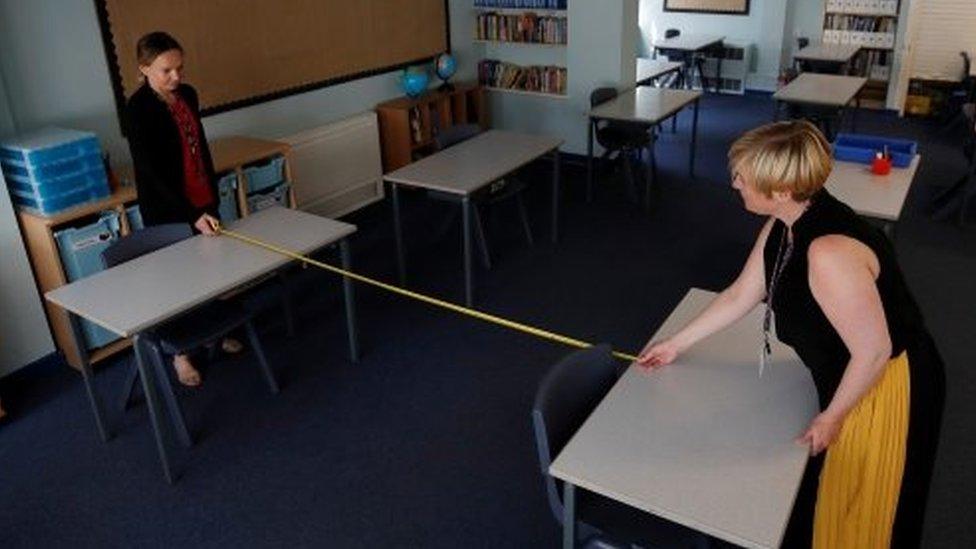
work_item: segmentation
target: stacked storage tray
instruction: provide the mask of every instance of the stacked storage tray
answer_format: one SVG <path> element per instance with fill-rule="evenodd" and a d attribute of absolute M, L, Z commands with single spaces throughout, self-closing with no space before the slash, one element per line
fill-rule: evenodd
<path fill-rule="evenodd" d="M 23 209 L 42 215 L 50 215 L 79 204 L 107 197 L 110 191 L 98 141 L 94 133 L 56 128 L 47 128 L 0 143 L 0 167 L 3 171 L 13 202 Z"/>
<path fill-rule="evenodd" d="M 247 182 L 247 189 L 248 193 L 260 192 L 276 186 L 284 181 L 284 175 L 283 171 L 284 163 L 284 156 L 276 156 L 263 163 L 250 166 L 243 169 L 243 173 Z"/>
<path fill-rule="evenodd" d="M 54 234 L 63 266 L 69 282 L 89 276 L 103 270 L 101 253 L 119 238 L 119 221 L 118 214 L 114 212 L 106 212 L 96 221 L 86 226 L 63 229 Z M 88 350 L 102 347 L 120 338 L 118 335 L 86 320 L 81 320 L 81 326 Z"/>
<path fill-rule="evenodd" d="M 221 222 L 225 224 L 238 219 L 239 215 L 237 201 L 237 174 L 232 172 L 220 177 L 217 185 L 219 198 L 218 211 Z"/>
<path fill-rule="evenodd" d="M 280 183 L 269 191 L 249 194 L 247 198 L 249 212 L 257 212 L 269 207 L 277 205 L 284 207 L 288 207 L 289 187 L 288 183 Z"/>

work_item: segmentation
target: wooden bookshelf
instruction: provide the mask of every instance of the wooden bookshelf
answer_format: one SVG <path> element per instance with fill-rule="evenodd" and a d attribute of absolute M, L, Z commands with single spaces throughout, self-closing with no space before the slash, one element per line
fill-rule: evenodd
<path fill-rule="evenodd" d="M 498 92 L 521 95 L 543 97 L 553 99 L 568 99 L 568 94 L 557 94 L 531 91 L 511 88 L 489 87 L 484 88 L 493 92 Z"/>
<path fill-rule="evenodd" d="M 417 98 L 402 97 L 379 104 L 376 108 L 379 124 L 384 174 L 413 162 L 416 158 L 426 155 L 432 148 L 436 136 L 442 129 L 461 124 L 477 124 L 484 128 L 488 128 L 488 116 L 483 87 L 472 83 L 454 84 L 454 91 L 431 90 Z"/>

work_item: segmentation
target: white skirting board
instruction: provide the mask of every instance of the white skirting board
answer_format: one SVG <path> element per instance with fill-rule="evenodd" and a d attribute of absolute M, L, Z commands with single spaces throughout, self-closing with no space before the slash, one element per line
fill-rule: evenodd
<path fill-rule="evenodd" d="M 332 123 L 282 138 L 292 146 L 290 161 L 298 209 L 333 218 L 341 216 L 383 198 L 382 167 L 377 118 L 375 112 L 369 111 Z"/>

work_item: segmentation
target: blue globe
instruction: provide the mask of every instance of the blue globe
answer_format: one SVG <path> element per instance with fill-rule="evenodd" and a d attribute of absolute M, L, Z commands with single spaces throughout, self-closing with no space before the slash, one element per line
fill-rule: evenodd
<path fill-rule="evenodd" d="M 426 71 L 415 69 L 405 69 L 400 79 L 400 85 L 405 94 L 411 97 L 417 97 L 426 91 L 429 82 L 429 78 Z"/>
<path fill-rule="evenodd" d="M 457 67 L 455 58 L 450 54 L 445 52 L 438 56 L 435 61 L 435 71 L 438 77 L 445 82 L 455 74 Z"/>

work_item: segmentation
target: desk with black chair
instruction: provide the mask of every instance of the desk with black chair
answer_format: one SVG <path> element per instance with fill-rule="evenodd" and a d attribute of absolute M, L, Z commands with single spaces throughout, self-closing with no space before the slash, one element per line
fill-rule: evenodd
<path fill-rule="evenodd" d="M 406 186 L 459 196 L 462 216 L 463 267 L 465 279 L 465 303 L 470 307 L 474 301 L 474 291 L 472 257 L 472 221 L 474 204 L 492 183 L 537 159 L 551 154 L 553 163 L 552 190 L 552 241 L 556 242 L 558 234 L 559 164 L 559 148 L 564 141 L 554 137 L 497 130 L 488 130 L 476 136 L 385 175 L 384 180 L 390 183 L 391 200 L 399 280 L 401 285 L 406 285 L 406 263 L 400 215 L 399 186 Z"/>
<path fill-rule="evenodd" d="M 701 81 L 701 87 L 704 91 L 707 87 L 703 67 L 704 62 L 701 56 L 710 51 L 723 47 L 724 35 L 686 34 L 680 32 L 675 35 L 665 37 L 654 40 L 652 45 L 655 58 L 659 51 L 671 58 L 672 54 L 681 57 L 686 73 L 697 68 Z M 718 55 L 714 91 L 718 92 L 720 83 L 722 55 Z M 685 87 L 690 87 L 691 79 L 684 76 Z"/>
<path fill-rule="evenodd" d="M 801 73 L 798 77 L 772 95 L 776 103 L 774 111 L 774 121 L 778 120 L 783 106 L 791 107 L 801 111 L 803 116 L 811 116 L 819 120 L 827 138 L 832 140 L 833 132 L 829 121 L 832 117 L 838 119 L 838 129 L 843 121 L 843 117 L 853 102 L 854 106 L 851 118 L 851 129 L 856 132 L 856 112 L 860 105 L 859 94 L 867 82 L 867 78 L 861 77 L 812 73 Z"/>
<path fill-rule="evenodd" d="M 148 407 L 163 471 L 168 482 L 173 483 L 170 454 L 165 434 L 160 383 L 144 356 L 143 333 L 165 322 L 279 269 L 291 261 L 288 257 L 224 236 L 211 237 L 198 235 L 48 292 L 45 298 L 68 311 L 82 365 L 85 386 L 100 434 L 105 441 L 109 436 L 80 329 L 80 316 L 124 337 L 132 337 L 134 352 Z M 339 245 L 343 268 L 350 268 L 351 260 L 347 237 L 357 230 L 353 225 L 281 207 L 272 207 L 232 223 L 228 228 L 237 232 L 301 254 L 306 254 L 327 246 Z M 358 361 L 358 347 L 352 282 L 343 278 L 350 360 Z"/>
<path fill-rule="evenodd" d="M 713 536 L 745 547 L 777 547 L 781 543 L 807 460 L 808 449 L 793 442 L 818 412 L 819 406 L 811 375 L 791 349 L 773 340 L 772 356 L 761 378 L 757 375 L 762 307 L 758 307 L 742 319 L 687 351 L 674 363 L 649 373 L 633 365 L 623 374 L 563 448 L 548 470 L 551 475 L 563 481 L 564 549 L 576 547 L 575 486 Z M 715 294 L 692 288 L 653 338 L 673 334 L 707 305 Z"/>
<path fill-rule="evenodd" d="M 616 121 L 644 126 L 649 130 L 668 118 L 673 116 L 690 104 L 694 105 L 689 152 L 689 175 L 694 178 L 694 167 L 697 133 L 700 92 L 691 90 L 640 87 L 621 94 L 593 108 L 588 112 L 587 161 L 587 200 L 592 199 L 594 135 L 597 123 L 602 120 Z M 648 131 L 651 140 L 650 144 L 651 158 L 646 169 L 645 207 L 648 205 L 655 170 L 654 145 L 654 132 Z"/>

